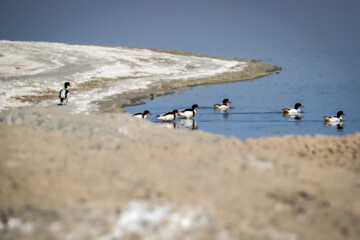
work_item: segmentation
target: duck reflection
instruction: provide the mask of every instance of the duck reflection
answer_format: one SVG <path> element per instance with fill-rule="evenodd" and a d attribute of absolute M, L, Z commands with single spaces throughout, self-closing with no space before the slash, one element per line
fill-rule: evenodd
<path fill-rule="evenodd" d="M 214 111 L 218 113 L 222 113 L 224 119 L 228 119 L 229 117 L 229 111 L 228 113 L 229 109 L 221 110 L 223 109 L 215 109 Z"/>
<path fill-rule="evenodd" d="M 177 128 L 176 127 L 176 123 L 172 122 L 162 122 L 158 124 L 160 124 L 160 125 L 166 128 L 173 129 Z"/>
<path fill-rule="evenodd" d="M 341 123 L 331 122 L 324 122 L 324 125 L 327 126 L 335 127 L 338 129 L 336 130 L 342 131 L 344 129 L 345 123 L 344 125 L 341 121 Z"/>
<path fill-rule="evenodd" d="M 287 118 L 288 120 L 293 119 L 297 120 L 301 120 L 305 117 L 298 115 L 291 115 L 288 113 L 283 113 L 283 117 Z"/>
<path fill-rule="evenodd" d="M 179 128 L 185 128 L 189 129 L 194 130 L 198 129 L 198 127 L 195 119 L 179 119 L 176 123 L 176 127 Z"/>
<path fill-rule="evenodd" d="M 221 112 L 223 113 L 223 117 L 224 119 L 228 119 L 229 117 L 229 113 L 230 112 L 226 111 Z"/>
<path fill-rule="evenodd" d="M 337 124 L 337 130 L 342 131 L 345 125 L 343 124 Z"/>

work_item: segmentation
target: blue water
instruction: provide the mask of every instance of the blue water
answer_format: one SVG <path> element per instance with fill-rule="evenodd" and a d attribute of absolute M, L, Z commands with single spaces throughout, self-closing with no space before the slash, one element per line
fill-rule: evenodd
<path fill-rule="evenodd" d="M 304 135 L 310 134 L 341 135 L 349 134 L 360 131 L 360 80 L 360 52 L 317 51 L 304 49 L 289 51 L 285 49 L 274 49 L 266 52 L 264 62 L 284 67 L 280 74 L 273 73 L 271 77 L 263 77 L 258 79 L 225 84 L 197 87 L 184 91 L 175 91 L 180 93 L 145 101 L 145 105 L 132 106 L 125 109 L 130 113 L 139 112 L 148 109 L 152 112 L 154 116 L 149 116 L 149 120 L 159 123 L 154 115 L 164 113 L 175 109 L 188 108 L 195 103 L 200 106 L 194 121 L 179 121 L 172 124 L 163 124 L 169 127 L 184 127 L 192 129 L 200 129 L 205 131 L 228 136 L 235 136 L 241 139 L 254 138 L 265 136 L 282 136 L 287 134 Z M 340 110 L 345 112 L 344 122 L 341 127 L 324 125 L 323 116 L 334 115 Z M 293 107 L 299 101 L 304 107 L 300 119 L 283 117 L 281 109 L 287 107 Z M 230 110 L 225 113 L 215 111 L 212 106 L 216 103 L 220 103 L 225 98 L 229 98 L 232 102 Z M 239 54 L 239 58 L 243 57 Z"/>

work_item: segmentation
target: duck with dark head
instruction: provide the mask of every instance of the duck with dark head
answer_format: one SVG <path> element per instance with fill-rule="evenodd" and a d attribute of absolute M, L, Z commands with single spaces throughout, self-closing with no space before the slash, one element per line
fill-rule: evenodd
<path fill-rule="evenodd" d="M 60 104 L 60 105 L 64 105 L 68 104 L 68 100 L 70 96 L 70 90 L 69 92 L 68 87 L 71 87 L 71 83 L 69 82 L 65 82 L 64 85 L 64 89 L 60 90 L 59 94 Z"/>
<path fill-rule="evenodd" d="M 182 118 L 187 118 L 187 119 L 195 117 L 196 113 L 196 112 L 195 108 L 200 109 L 198 105 L 197 104 L 193 104 L 191 108 L 179 110 L 178 112 L 179 116 L 184 117 Z"/>
<path fill-rule="evenodd" d="M 328 116 L 324 117 L 325 124 L 332 125 L 342 124 L 343 120 L 341 116 L 345 116 L 344 112 L 342 111 L 338 111 L 336 116 Z"/>
<path fill-rule="evenodd" d="M 299 107 L 305 107 L 300 103 L 296 103 L 294 107 L 295 108 L 286 108 L 282 109 L 284 116 L 288 116 L 288 115 L 292 116 L 296 116 L 300 114 L 301 113 L 301 109 L 300 111 Z"/>
<path fill-rule="evenodd" d="M 228 99 L 223 99 L 223 102 L 219 104 L 215 104 L 214 107 L 215 110 L 226 111 L 230 108 L 229 107 L 228 103 L 233 103 Z"/>
<path fill-rule="evenodd" d="M 152 115 L 149 110 L 145 110 L 143 113 L 141 112 L 136 113 L 132 114 L 132 116 L 137 118 L 146 119 L 147 117 L 147 115 Z"/>
<path fill-rule="evenodd" d="M 159 117 L 156 119 L 166 122 L 170 122 L 176 119 L 178 114 L 178 110 L 172 110 L 174 111 L 163 114 L 157 116 Z"/>

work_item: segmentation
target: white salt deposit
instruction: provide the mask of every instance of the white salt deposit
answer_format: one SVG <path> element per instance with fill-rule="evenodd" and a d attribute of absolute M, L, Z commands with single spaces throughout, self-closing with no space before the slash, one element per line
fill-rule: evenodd
<path fill-rule="evenodd" d="M 155 205 L 142 201 L 132 201 L 124 208 L 119 217 L 111 235 L 107 235 L 106 239 L 122 239 L 131 236 L 138 236 L 142 239 L 146 240 L 159 239 L 201 239 L 212 231 L 217 232 L 218 229 L 215 229 L 215 223 L 211 211 L 206 206 L 199 206 L 187 208 L 177 208 L 169 204 Z M 219 239 L 215 235 L 213 239 Z M 230 239 L 230 237 L 226 237 L 225 239 Z M 223 231 L 221 236 L 224 236 Z"/>
<path fill-rule="evenodd" d="M 19 218 L 10 218 L 7 225 L 10 230 L 17 230 L 25 234 L 29 234 L 33 232 L 34 228 L 33 224 L 29 222 L 26 222 L 22 220 Z"/>
<path fill-rule="evenodd" d="M 111 96 L 130 90 L 144 89 L 159 80 L 168 81 L 184 81 L 196 78 L 208 77 L 227 72 L 238 72 L 243 70 L 247 63 L 243 62 L 192 56 L 186 56 L 162 53 L 144 49 L 138 49 L 119 47 L 108 47 L 38 42 L 22 42 L 0 41 L 0 111 L 9 108 L 32 105 L 29 102 L 20 102 L 17 98 L 23 96 L 36 96 L 45 91 L 60 91 L 65 81 L 70 81 L 75 88 L 78 84 L 93 80 L 110 79 L 115 80 L 106 84 L 105 87 L 88 91 L 79 91 L 72 94 L 66 109 L 73 112 L 89 112 L 96 111 L 97 107 L 90 102 L 99 101 Z M 50 106 L 58 104 L 58 98 L 48 101 L 44 101 L 39 105 Z"/>

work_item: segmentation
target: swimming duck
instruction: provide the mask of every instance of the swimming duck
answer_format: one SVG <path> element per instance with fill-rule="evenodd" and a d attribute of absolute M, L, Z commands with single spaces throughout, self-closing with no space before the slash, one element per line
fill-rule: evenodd
<path fill-rule="evenodd" d="M 68 89 L 68 87 L 71 87 L 71 83 L 69 82 L 65 82 L 64 85 L 64 89 L 62 89 L 59 93 L 60 104 L 62 105 L 66 105 L 68 102 L 69 96 L 70 98 L 70 93 Z"/>
<path fill-rule="evenodd" d="M 228 102 L 229 103 L 230 103 L 232 102 L 228 100 L 230 99 L 224 99 L 222 103 L 220 104 L 216 104 L 214 105 L 214 109 L 219 110 L 228 110 L 229 108 Z"/>
<path fill-rule="evenodd" d="M 200 109 L 197 104 L 192 105 L 192 108 L 191 108 L 179 110 L 178 115 L 184 118 L 190 118 L 195 117 L 196 113 L 196 108 Z"/>
<path fill-rule="evenodd" d="M 178 110 L 172 110 L 174 111 L 163 114 L 157 116 L 159 117 L 157 119 L 165 122 L 169 122 L 175 120 L 178 114 Z"/>
<path fill-rule="evenodd" d="M 294 107 L 295 108 L 286 108 L 282 109 L 285 116 L 286 115 L 299 115 L 301 113 L 301 109 L 300 111 L 299 107 L 304 107 L 300 104 L 302 103 L 296 103 Z"/>
<path fill-rule="evenodd" d="M 149 110 L 146 110 L 142 113 L 140 112 L 132 114 L 133 117 L 145 119 L 147 118 L 147 114 L 150 115 L 152 115 Z"/>
<path fill-rule="evenodd" d="M 333 124 L 335 125 L 343 122 L 343 120 L 341 116 L 345 116 L 346 115 L 342 112 L 344 111 L 338 111 L 337 114 L 337 116 L 328 116 L 324 118 L 325 122 L 326 123 Z"/>

